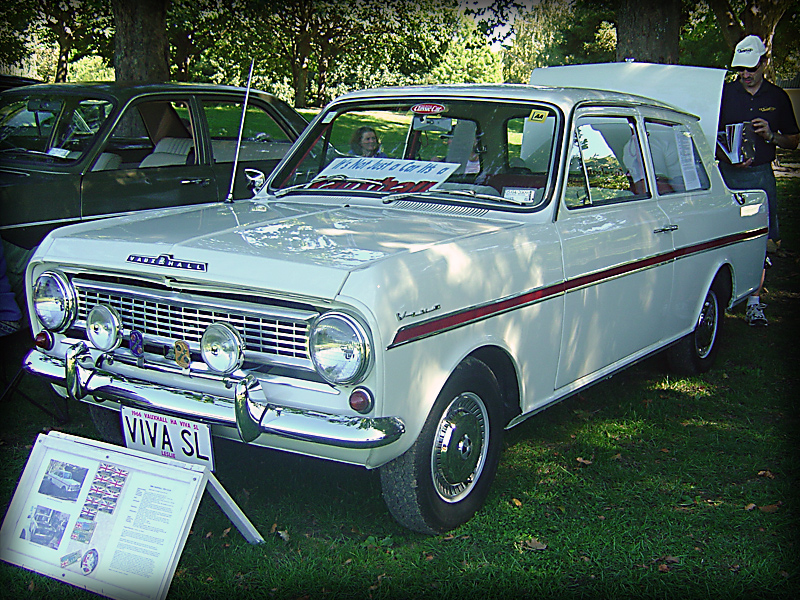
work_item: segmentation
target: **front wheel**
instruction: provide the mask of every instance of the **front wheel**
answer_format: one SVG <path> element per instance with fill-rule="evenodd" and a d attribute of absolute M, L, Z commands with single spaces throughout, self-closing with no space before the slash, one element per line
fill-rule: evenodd
<path fill-rule="evenodd" d="M 722 284 L 716 278 L 705 298 L 694 330 L 667 350 L 667 359 L 673 371 L 686 375 L 696 375 L 706 372 L 712 367 L 719 349 L 724 320 L 724 304 L 726 300 Z"/>
<path fill-rule="evenodd" d="M 503 423 L 499 386 L 493 372 L 482 362 L 474 358 L 467 358 L 455 370 L 438 396 L 418 438 L 409 450 L 380 469 L 384 500 L 395 519 L 402 525 L 420 533 L 437 534 L 450 530 L 468 521 L 483 504 L 496 471 L 499 458 Z"/>

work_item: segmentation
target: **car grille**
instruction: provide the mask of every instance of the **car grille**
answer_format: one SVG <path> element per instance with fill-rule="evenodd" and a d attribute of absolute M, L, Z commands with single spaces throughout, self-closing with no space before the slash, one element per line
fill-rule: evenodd
<path fill-rule="evenodd" d="M 138 289 L 127 286 L 113 286 L 102 283 L 73 280 L 78 298 L 78 313 L 77 326 L 85 328 L 86 317 L 95 305 L 103 304 L 116 310 L 126 330 L 136 329 L 142 333 L 146 340 L 157 342 L 187 341 L 194 349 L 198 348 L 203 332 L 212 322 L 225 322 L 236 328 L 243 338 L 246 353 L 253 359 L 259 359 L 254 353 L 273 362 L 298 366 L 310 366 L 308 337 L 310 324 L 316 313 L 237 301 L 225 301 L 218 298 L 206 298 L 196 295 Z"/>

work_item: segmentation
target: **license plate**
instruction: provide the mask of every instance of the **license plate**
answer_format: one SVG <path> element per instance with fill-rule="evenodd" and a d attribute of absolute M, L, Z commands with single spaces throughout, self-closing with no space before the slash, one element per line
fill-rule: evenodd
<path fill-rule="evenodd" d="M 210 427 L 205 424 L 179 418 L 122 406 L 122 426 L 126 447 L 187 462 L 208 466 L 210 470 L 214 469 Z"/>

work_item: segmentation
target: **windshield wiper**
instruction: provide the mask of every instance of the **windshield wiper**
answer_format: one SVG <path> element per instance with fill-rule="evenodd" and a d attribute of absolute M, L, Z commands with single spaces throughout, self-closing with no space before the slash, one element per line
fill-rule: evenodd
<path fill-rule="evenodd" d="M 304 183 L 295 185 L 278 190 L 275 194 L 276 197 L 281 197 L 293 191 L 306 188 L 315 183 L 324 181 L 325 183 L 334 181 L 360 184 L 367 185 L 383 186 L 384 182 L 379 180 L 350 177 L 340 174 L 328 177 L 323 180 L 314 180 Z M 352 190 L 337 188 L 320 187 L 315 189 L 322 191 L 372 191 L 370 190 Z"/>
<path fill-rule="evenodd" d="M 390 195 L 383 199 L 383 204 L 389 204 L 395 201 L 411 197 L 425 201 L 435 200 L 436 196 L 444 194 L 465 197 L 477 200 L 483 200 L 519 206 L 530 206 L 530 203 L 503 197 L 496 195 L 478 193 L 472 190 L 464 190 L 434 189 L 434 190 L 415 192 L 401 192 Z"/>

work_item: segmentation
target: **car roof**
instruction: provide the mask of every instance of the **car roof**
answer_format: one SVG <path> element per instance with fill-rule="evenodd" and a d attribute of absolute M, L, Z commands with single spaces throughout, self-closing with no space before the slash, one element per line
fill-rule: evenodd
<path fill-rule="evenodd" d="M 337 98 L 335 103 L 359 99 L 390 97 L 409 97 L 442 96 L 446 97 L 506 100 L 538 100 L 566 107 L 589 101 L 606 101 L 633 104 L 646 104 L 684 112 L 672 105 L 649 98 L 628 93 L 564 87 L 553 87 L 523 84 L 448 84 L 429 86 L 404 86 L 376 88 L 351 92 Z"/>
<path fill-rule="evenodd" d="M 181 83 L 177 82 L 155 83 L 127 82 L 68 82 L 64 83 L 42 83 L 27 87 L 23 90 L 9 90 L 10 92 L 29 93 L 33 91 L 46 94 L 71 94 L 92 92 L 114 96 L 122 100 L 126 100 L 136 96 L 158 93 L 181 92 L 191 93 L 196 92 L 212 93 L 216 92 L 231 93 L 246 93 L 246 88 L 233 86 L 203 83 Z M 251 94 L 272 98 L 275 98 L 274 94 L 251 88 Z"/>

